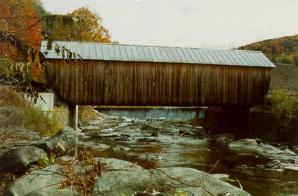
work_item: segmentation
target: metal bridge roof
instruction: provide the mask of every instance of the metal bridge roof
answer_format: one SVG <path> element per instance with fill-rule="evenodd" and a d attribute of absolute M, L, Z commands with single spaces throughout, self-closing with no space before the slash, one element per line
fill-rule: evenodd
<path fill-rule="evenodd" d="M 223 50 L 213 49 L 191 48 L 173 47 L 153 46 L 129 45 L 116 44 L 112 44 L 89 42 L 58 41 L 53 42 L 61 47 L 63 46 L 73 52 L 80 55 L 85 60 L 121 61 L 140 62 L 150 62 L 173 63 L 205 64 L 227 65 L 240 66 L 270 67 L 275 67 L 273 63 L 261 52 L 257 51 L 235 50 Z M 46 59 L 63 59 L 62 55 L 57 55 L 54 49 L 48 51 L 48 55 L 45 55 Z M 41 51 L 45 53 L 46 49 L 47 41 L 43 41 L 41 47 Z"/>

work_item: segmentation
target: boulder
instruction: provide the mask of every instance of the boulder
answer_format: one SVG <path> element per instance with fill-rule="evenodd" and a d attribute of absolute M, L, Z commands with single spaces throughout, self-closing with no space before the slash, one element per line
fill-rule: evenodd
<path fill-rule="evenodd" d="M 284 163 L 298 163 L 298 156 L 293 152 L 288 149 L 282 150 L 276 147 L 266 144 L 259 142 L 255 139 L 240 139 L 229 144 L 229 148 L 231 151 L 240 155 L 254 155 L 263 157 L 270 160 L 279 160 Z"/>
<path fill-rule="evenodd" d="M 20 127 L 23 125 L 23 121 L 24 115 L 22 111 L 14 107 L 0 107 L 0 126 L 1 128 L 14 127 Z"/>
<path fill-rule="evenodd" d="M 110 148 L 110 146 L 103 144 L 101 144 L 93 142 L 79 142 L 79 145 L 83 147 L 84 148 L 96 151 L 102 151 L 106 150 Z"/>
<path fill-rule="evenodd" d="M 254 139 L 242 139 L 235 141 L 229 144 L 229 149 L 233 152 L 235 152 L 241 154 L 255 154 L 259 152 L 259 146 L 256 140 Z"/>
<path fill-rule="evenodd" d="M 230 193 L 230 195 L 245 196 L 250 195 L 250 194 L 216 178 L 209 174 L 201 171 L 190 168 L 182 168 L 176 167 L 174 168 L 163 168 L 152 170 L 121 171 L 116 171 L 104 173 L 102 175 L 97 181 L 92 194 L 94 196 L 100 195 L 104 196 L 133 195 L 137 193 L 145 195 L 151 195 L 149 194 L 145 194 L 145 191 L 152 191 L 158 192 L 163 195 L 171 195 L 179 193 L 185 195 L 219 195 L 223 193 Z"/>
<path fill-rule="evenodd" d="M 65 180 L 65 176 L 61 175 L 62 167 L 63 166 L 55 164 L 45 168 L 38 170 L 36 170 L 19 178 L 4 192 L 4 196 L 47 196 L 56 195 L 73 196 L 78 194 L 75 191 L 67 189 L 59 189 L 59 184 Z"/>
<path fill-rule="evenodd" d="M 68 189 L 52 189 L 54 190 L 50 190 L 44 191 L 42 190 L 38 191 L 34 191 L 29 193 L 23 196 L 74 196 L 78 195 L 74 190 Z"/>
<path fill-rule="evenodd" d="M 292 175 L 298 177 L 298 165 L 296 165 L 292 164 L 294 165 L 289 165 L 285 166 L 285 174 L 288 175 Z"/>
<path fill-rule="evenodd" d="M 78 141 L 77 140 L 78 133 L 72 128 L 70 127 L 65 127 L 50 138 L 46 139 L 41 141 L 36 144 L 37 146 L 43 149 L 47 152 L 54 152 L 59 155 L 67 154 L 68 153 L 74 150 L 77 145 Z"/>
<path fill-rule="evenodd" d="M 0 160 L 0 171 L 20 170 L 24 169 L 29 165 L 32 163 L 36 162 L 39 160 L 47 157 L 47 155 L 45 151 L 39 148 L 32 146 L 23 146 L 25 147 L 20 147 L 6 151 L 5 153 L 1 153 Z"/>
<path fill-rule="evenodd" d="M 283 168 L 282 164 L 280 160 L 271 160 L 273 161 L 268 161 L 270 162 L 266 163 L 265 167 L 269 169 L 282 169 Z"/>
<path fill-rule="evenodd" d="M 155 138 L 145 137 L 143 138 L 141 138 L 137 139 L 137 142 L 144 143 L 159 142 L 161 141 Z"/>
<path fill-rule="evenodd" d="M 113 147 L 113 151 L 118 152 L 123 152 L 131 150 L 127 147 L 120 145 L 115 145 L 117 146 Z"/>
<path fill-rule="evenodd" d="M 100 164 L 104 166 L 105 171 L 122 170 L 133 170 L 133 171 L 137 170 L 141 170 L 144 169 L 140 166 L 127 161 L 120 160 L 112 158 L 98 158 L 100 157 L 96 158 L 96 161 L 100 163 Z"/>
<path fill-rule="evenodd" d="M 232 134 L 227 133 L 225 134 L 217 134 L 212 136 L 213 140 L 217 143 L 222 145 L 226 145 L 234 141 L 235 140 L 235 136 Z"/>

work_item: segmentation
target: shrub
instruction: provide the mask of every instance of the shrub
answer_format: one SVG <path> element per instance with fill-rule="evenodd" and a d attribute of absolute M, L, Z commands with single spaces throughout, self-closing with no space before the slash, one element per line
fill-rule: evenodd
<path fill-rule="evenodd" d="M 24 97 L 23 93 L 14 91 L 16 90 L 10 86 L 0 86 L 0 107 L 3 106 L 8 107 L 6 106 L 11 106 L 23 112 L 24 113 L 23 124 L 24 128 L 34 131 L 38 132 L 42 136 L 50 136 L 54 134 L 62 128 L 64 123 L 62 122 L 66 121 L 68 113 L 63 110 L 58 112 L 54 111 L 50 113 L 43 112 L 38 108 L 32 106 Z"/>
<path fill-rule="evenodd" d="M 19 108 L 24 108 L 29 106 L 29 102 L 24 99 L 24 95 L 22 93 L 18 92 L 16 92 L 13 88 L 9 86 L 3 86 L 5 85 L 1 86 L 0 87 L 0 107 L 3 106 L 11 106 Z"/>
<path fill-rule="evenodd" d="M 61 129 L 63 128 L 63 124 L 57 118 L 54 113 L 50 114 L 42 111 L 38 108 L 34 107 L 29 107 L 24 110 L 24 127 L 31 130 L 38 132 L 41 136 L 51 136 L 53 135 Z"/>
<path fill-rule="evenodd" d="M 293 62 L 293 61 L 289 55 L 283 54 L 281 54 L 276 57 L 276 62 L 286 64 L 292 64 Z"/>
<path fill-rule="evenodd" d="M 282 127 L 284 128 L 288 128 L 287 127 L 295 118 L 296 113 L 298 110 L 298 102 L 297 98 L 294 97 L 289 94 L 289 92 L 284 89 L 273 89 L 267 98 L 267 100 L 270 106 L 270 108 L 273 114 L 280 122 Z"/>
<path fill-rule="evenodd" d="M 295 54 L 295 55 L 293 59 L 295 65 L 298 66 L 298 54 Z"/>

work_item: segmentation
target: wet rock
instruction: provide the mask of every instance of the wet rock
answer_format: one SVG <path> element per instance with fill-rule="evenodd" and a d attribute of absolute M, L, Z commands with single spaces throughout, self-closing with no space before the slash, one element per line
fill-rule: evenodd
<path fill-rule="evenodd" d="M 34 192 L 31 192 L 25 195 L 26 196 L 44 196 L 44 194 L 40 192 L 36 191 L 32 191 Z"/>
<path fill-rule="evenodd" d="M 283 169 L 282 164 L 280 160 L 273 160 L 269 162 L 265 165 L 266 168 L 273 169 L 282 169 L 282 167 Z"/>
<path fill-rule="evenodd" d="M 146 143 L 155 142 L 160 142 L 160 140 L 154 138 L 150 138 L 146 137 L 147 138 L 141 138 L 137 139 L 137 142 L 142 142 Z"/>
<path fill-rule="evenodd" d="M 60 162 L 58 161 L 66 162 L 75 161 L 75 158 L 67 155 L 64 156 L 56 158 L 57 159 L 54 161 Z"/>
<path fill-rule="evenodd" d="M 52 137 L 42 141 L 39 142 L 35 145 L 43 149 L 47 152 L 54 152 L 57 154 L 61 155 L 66 154 L 74 150 L 77 145 L 77 133 L 73 128 L 69 127 L 65 127 L 57 133 Z"/>
<path fill-rule="evenodd" d="M 31 192 L 23 196 L 77 196 L 80 194 L 77 194 L 74 190 L 68 189 L 52 189 L 54 190 L 49 190 L 45 192 L 43 190 Z"/>
<path fill-rule="evenodd" d="M 13 149 L 7 151 L 1 155 L 0 156 L 0 171 L 19 170 L 25 169 L 27 166 L 38 161 L 39 160 L 44 158 L 48 156 L 47 155 L 46 152 L 39 148 L 32 146 L 28 146 L 24 147 L 21 147 Z"/>
<path fill-rule="evenodd" d="M 234 152 L 240 153 L 241 154 L 245 154 L 258 153 L 258 144 L 256 140 L 254 139 L 242 139 L 235 141 L 229 144 L 229 149 Z"/>
<path fill-rule="evenodd" d="M 133 124 L 134 123 L 128 122 L 123 122 L 118 124 L 118 128 L 126 127 Z"/>
<path fill-rule="evenodd" d="M 266 144 L 261 143 L 254 139 L 242 139 L 233 142 L 229 144 L 229 148 L 231 151 L 240 155 L 252 155 L 261 156 L 268 159 L 273 160 L 279 160 L 282 162 L 289 163 L 293 163 L 298 162 L 298 156 L 293 152 L 287 149 L 286 150 L 282 150 L 273 146 Z"/>
<path fill-rule="evenodd" d="M 119 145 L 116 145 L 113 149 L 113 151 L 119 152 L 123 152 L 131 150 L 127 147 Z"/>
<path fill-rule="evenodd" d="M 8 196 L 39 195 L 49 196 L 54 195 L 61 195 L 70 196 L 77 195 L 77 193 L 73 191 L 67 190 L 60 190 L 59 187 L 59 183 L 63 182 L 66 178 L 61 174 L 62 168 L 62 166 L 56 164 L 39 170 L 36 170 L 19 178 L 5 191 L 4 196 Z"/>
<path fill-rule="evenodd" d="M 288 175 L 294 175 L 298 177 L 298 165 L 287 165 L 289 166 L 285 166 L 284 170 L 285 168 L 285 174 Z"/>
<path fill-rule="evenodd" d="M 294 148 L 293 146 L 293 151 L 297 156 L 298 154 L 298 147 L 296 146 Z"/>
<path fill-rule="evenodd" d="M 23 123 L 24 113 L 20 110 L 14 107 L 0 107 L 0 126 L 1 128 L 14 127 L 21 127 Z"/>
<path fill-rule="evenodd" d="M 103 158 L 97 157 L 96 160 L 98 162 L 102 165 L 104 166 L 104 170 L 106 171 L 119 170 L 134 170 L 132 171 L 138 170 L 142 170 L 143 168 L 141 166 L 131 163 L 130 162 L 117 159 L 111 158 Z"/>
<path fill-rule="evenodd" d="M 225 180 L 229 179 L 229 175 L 227 174 L 211 174 L 212 176 L 220 180 L 226 181 Z"/>
<path fill-rule="evenodd" d="M 139 156 L 140 159 L 147 160 L 162 160 L 163 158 L 160 154 L 154 153 L 146 153 L 144 154 Z"/>
<path fill-rule="evenodd" d="M 104 195 L 114 196 L 123 195 L 132 195 L 136 192 L 141 192 L 148 189 L 148 184 L 150 184 L 150 189 L 164 194 L 162 195 L 172 195 L 176 193 L 187 195 L 217 195 L 226 192 L 230 193 L 233 195 L 245 196 L 250 194 L 216 178 L 204 172 L 189 168 L 164 168 L 153 170 L 124 171 L 117 171 L 105 173 L 98 179 L 91 195 Z"/>
<path fill-rule="evenodd" d="M 152 126 L 148 124 L 142 124 L 140 128 L 141 130 L 146 131 L 159 131 L 159 128 Z"/>
<path fill-rule="evenodd" d="M 130 141 L 130 138 L 128 137 L 120 136 L 122 137 L 118 137 L 113 140 L 116 141 L 121 141 L 119 142 L 123 141 L 122 142 Z"/>
<path fill-rule="evenodd" d="M 156 137 L 158 137 L 160 135 L 160 131 L 158 130 L 156 130 L 152 132 L 151 135 L 151 136 Z"/>
<path fill-rule="evenodd" d="M 183 136 L 195 136 L 195 133 L 189 130 L 179 130 L 179 134 Z"/>
<path fill-rule="evenodd" d="M 228 134 L 217 134 L 212 136 L 213 140 L 217 143 L 224 145 L 226 145 L 234 141 L 235 140 L 235 136 L 232 134 L 226 133 Z"/>
<path fill-rule="evenodd" d="M 97 138 L 110 138 L 117 137 L 121 137 L 121 135 L 117 133 L 98 133 L 96 137 Z"/>
<path fill-rule="evenodd" d="M 102 151 L 106 150 L 110 148 L 111 147 L 105 144 L 96 143 L 92 142 L 79 142 L 80 146 L 84 146 L 82 147 L 96 151 Z"/>
<path fill-rule="evenodd" d="M 233 169 L 233 172 L 240 173 L 246 175 L 247 177 L 251 177 L 256 178 L 256 177 L 265 178 L 280 178 L 284 176 L 284 169 L 270 169 L 263 167 L 265 166 L 259 165 L 255 166 L 239 165 Z"/>

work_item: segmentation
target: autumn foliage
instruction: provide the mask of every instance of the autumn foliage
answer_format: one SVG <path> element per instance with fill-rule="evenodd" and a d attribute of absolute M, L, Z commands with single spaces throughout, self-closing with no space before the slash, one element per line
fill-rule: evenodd
<path fill-rule="evenodd" d="M 264 54 L 274 62 L 278 63 L 291 64 L 296 64 L 298 67 L 298 33 L 297 35 L 291 36 L 287 36 L 279 38 L 266 40 L 239 47 L 239 49 L 250 50 L 262 51 Z"/>
<path fill-rule="evenodd" d="M 77 9 L 63 17 L 56 17 L 56 21 L 54 21 L 50 24 L 47 25 L 46 30 L 51 30 L 50 35 L 50 39 L 54 40 L 69 41 L 88 41 L 106 43 L 111 42 L 111 37 L 108 30 L 101 24 L 102 20 L 99 15 L 91 11 L 86 7 L 81 8 Z M 69 21 L 67 24 L 67 19 Z"/>
<path fill-rule="evenodd" d="M 15 36 L 22 41 L 31 46 L 35 48 L 39 48 L 42 39 L 40 19 L 41 19 L 38 14 L 36 6 L 38 2 L 37 0 L 0 0 L 0 28 L 2 32 Z"/>

